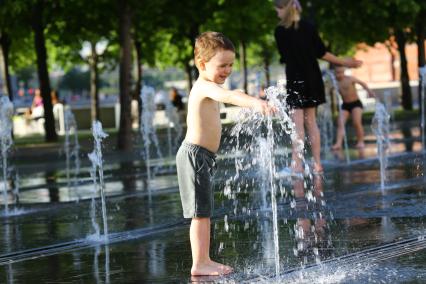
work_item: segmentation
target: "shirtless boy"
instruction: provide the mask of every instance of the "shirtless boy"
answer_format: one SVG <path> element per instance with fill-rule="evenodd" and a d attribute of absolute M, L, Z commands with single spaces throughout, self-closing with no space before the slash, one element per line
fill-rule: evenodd
<path fill-rule="evenodd" d="M 210 240 L 210 218 L 213 211 L 213 201 L 214 197 L 212 185 L 212 179 L 216 166 L 215 157 L 219 147 L 221 135 L 221 125 L 219 107 L 219 102 L 231 104 L 243 107 L 252 108 L 264 114 L 270 114 L 273 110 L 267 102 L 238 91 L 225 90 L 221 86 L 231 73 L 235 57 L 235 50 L 231 41 L 222 34 L 217 32 L 205 32 L 196 38 L 194 53 L 196 66 L 199 72 L 199 77 L 191 89 L 188 102 L 187 127 L 186 137 L 178 151 L 176 158 L 179 187 L 181 198 L 184 218 L 191 218 L 190 237 L 193 264 L 191 270 L 191 275 L 219 275 L 231 273 L 232 267 L 212 261 L 209 254 Z"/>
<path fill-rule="evenodd" d="M 360 84 L 367 92 L 370 97 L 374 97 L 374 94 L 368 87 L 364 82 L 354 77 L 345 75 L 345 67 L 339 66 L 335 69 L 336 78 L 338 82 L 339 92 L 342 98 L 343 103 L 341 107 L 342 111 L 338 120 L 338 126 L 336 142 L 332 147 L 333 150 L 341 149 L 342 145 L 344 133 L 344 125 L 351 114 L 353 125 L 355 129 L 357 139 L 356 148 L 365 148 L 364 139 L 364 130 L 362 124 L 362 118 L 363 106 L 358 96 L 356 89 L 355 84 Z"/>

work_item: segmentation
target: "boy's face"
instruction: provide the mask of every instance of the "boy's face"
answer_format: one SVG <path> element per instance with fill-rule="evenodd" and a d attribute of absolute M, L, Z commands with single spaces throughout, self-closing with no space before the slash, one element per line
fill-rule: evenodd
<path fill-rule="evenodd" d="M 335 70 L 336 78 L 339 79 L 343 78 L 345 75 L 345 68 L 341 67 L 337 67 Z"/>
<path fill-rule="evenodd" d="M 214 56 L 207 62 L 200 61 L 200 75 L 205 79 L 213 82 L 217 84 L 223 84 L 227 78 L 232 72 L 232 68 L 235 58 L 235 52 L 228 50 L 218 50 Z"/>

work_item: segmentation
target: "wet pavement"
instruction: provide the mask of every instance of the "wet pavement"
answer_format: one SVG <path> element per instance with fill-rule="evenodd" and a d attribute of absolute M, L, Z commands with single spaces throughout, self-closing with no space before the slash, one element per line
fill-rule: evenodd
<path fill-rule="evenodd" d="M 351 163 L 347 163 L 342 152 L 324 152 L 325 176 L 308 176 L 303 178 L 277 177 L 274 181 L 277 188 L 280 265 L 281 277 L 275 278 L 275 266 L 270 193 L 265 191 L 257 170 L 249 167 L 235 179 L 235 159 L 246 156 L 250 158 L 246 153 L 229 153 L 226 146 L 219 156 L 219 170 L 215 177 L 215 210 L 212 222 L 212 259 L 234 266 L 236 273 L 225 277 L 190 277 L 191 256 L 188 231 L 189 222 L 183 219 L 175 171 L 172 157 L 153 161 L 159 172 L 153 180 L 147 181 L 145 165 L 137 157 L 122 159 L 117 155 L 105 156 L 105 168 L 109 241 L 108 246 L 95 237 L 90 214 L 93 189 L 89 173 L 90 165 L 83 160 L 77 190 L 68 188 L 64 163 L 60 157 L 30 164 L 15 162 L 15 171 L 19 173 L 20 203 L 14 206 L 12 193 L 10 197 L 9 216 L 0 215 L 0 283 L 146 283 L 207 282 L 254 283 L 290 282 L 309 283 L 394 283 L 401 282 L 422 283 L 426 281 L 426 229 L 424 223 L 426 216 L 425 156 L 418 141 L 413 138 L 401 139 L 401 132 L 394 130 L 384 190 L 380 188 L 380 173 L 373 136 L 367 136 L 367 147 L 363 152 L 350 148 Z M 289 150 L 284 145 L 276 150 L 276 159 L 281 160 Z M 100 202 L 97 198 L 96 205 L 97 223 L 101 225 Z"/>

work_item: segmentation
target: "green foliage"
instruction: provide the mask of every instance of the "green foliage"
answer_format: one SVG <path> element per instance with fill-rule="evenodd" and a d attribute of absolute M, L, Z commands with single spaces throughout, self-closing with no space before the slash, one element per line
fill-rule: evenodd
<path fill-rule="evenodd" d="M 419 1 L 413 0 L 378 0 L 374 1 L 364 0 L 348 0 L 346 1 L 334 0 L 323 1 L 319 0 L 311 0 L 312 7 L 305 9 L 305 16 L 315 15 L 315 19 L 323 38 L 333 52 L 340 54 L 346 53 L 356 44 L 362 42 L 372 45 L 377 42 L 382 42 L 388 39 L 391 34 L 397 29 L 407 30 L 413 26 L 415 17 L 420 10 Z"/>
<path fill-rule="evenodd" d="M 238 42 L 243 41 L 247 43 L 255 42 L 260 39 L 266 34 L 271 34 L 277 22 L 277 18 L 273 6 L 270 1 L 246 0 L 221 0 L 217 11 L 215 11 L 213 19 L 206 23 L 203 29 L 211 29 L 223 32 L 226 35 L 237 44 Z"/>
<path fill-rule="evenodd" d="M 217 0 L 204 0 L 184 1 L 164 0 L 163 18 L 164 34 L 159 38 L 165 40 L 163 43 L 166 46 L 161 47 L 162 54 L 157 54 L 162 60 L 167 59 L 165 61 L 178 66 L 183 66 L 192 60 L 193 56 L 193 48 L 196 36 L 198 35 L 202 27 L 212 16 L 212 15 L 217 8 Z M 174 54 L 171 53 L 175 50 Z"/>
<path fill-rule="evenodd" d="M 133 38 L 141 42 L 142 52 L 142 63 L 164 69 L 171 66 L 183 67 L 193 59 L 193 46 L 195 38 L 201 31 L 214 30 L 224 32 L 237 46 L 243 41 L 247 44 L 248 66 L 262 66 L 265 59 L 276 62 L 276 50 L 273 31 L 278 21 L 273 6 L 272 0 L 263 1 L 253 0 L 195 0 L 191 1 L 161 0 L 131 0 L 133 16 Z M 347 54 L 353 52 L 355 45 L 360 42 L 371 44 L 388 39 L 396 29 L 402 29 L 414 39 L 413 27 L 416 20 L 421 21 L 420 15 L 426 15 L 426 1 L 422 0 L 302 0 L 305 18 L 315 21 L 324 40 L 334 53 Z M 71 0 L 65 1 L 45 0 L 44 22 L 49 64 L 50 68 L 60 67 L 66 71 L 85 62 L 80 53 L 83 42 L 97 42 L 107 39 L 108 45 L 100 61 L 101 69 L 110 70 L 116 68 L 119 55 L 117 1 L 113 0 Z M 11 37 L 10 62 L 12 72 L 17 73 L 22 69 L 36 64 L 33 37 L 30 24 L 30 16 L 34 0 L 2 0 L 0 7 L 0 34 L 7 34 Z"/>
<path fill-rule="evenodd" d="M 275 40 L 272 33 L 262 35 L 258 40 L 250 44 L 248 50 L 248 66 L 262 66 L 264 63 L 265 58 L 271 62 L 278 61 L 278 54 L 276 51 L 276 45 Z"/>

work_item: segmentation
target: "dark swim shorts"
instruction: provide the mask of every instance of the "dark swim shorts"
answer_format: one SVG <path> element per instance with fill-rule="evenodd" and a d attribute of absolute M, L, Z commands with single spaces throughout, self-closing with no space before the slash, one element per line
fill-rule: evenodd
<path fill-rule="evenodd" d="M 341 108 L 344 110 L 348 111 L 350 114 L 354 108 L 358 107 L 362 109 L 363 107 L 363 105 L 360 100 L 358 100 L 348 103 L 342 103 L 342 104 Z"/>
<path fill-rule="evenodd" d="M 213 210 L 213 204 L 214 198 L 212 186 L 214 173 L 216 168 L 216 154 L 200 146 L 184 141 L 177 152 L 176 162 L 179 188 L 183 210 L 183 214 L 184 218 L 206 217 L 211 217 Z"/>

